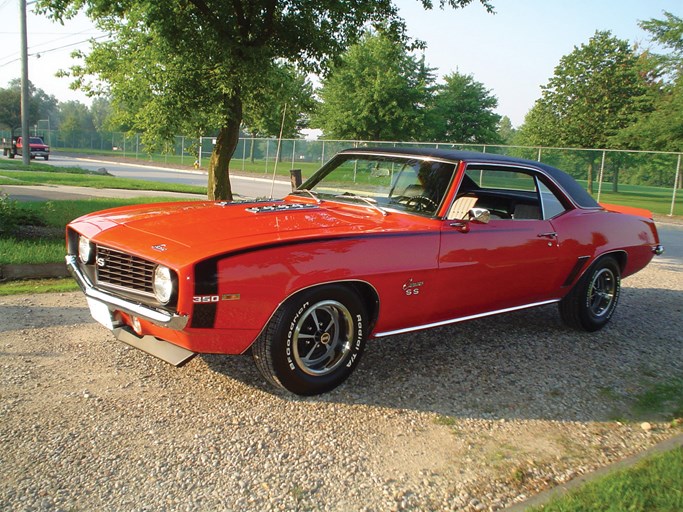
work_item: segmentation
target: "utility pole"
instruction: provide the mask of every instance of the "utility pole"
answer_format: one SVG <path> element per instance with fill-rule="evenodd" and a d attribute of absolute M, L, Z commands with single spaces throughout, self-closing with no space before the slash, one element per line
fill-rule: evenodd
<path fill-rule="evenodd" d="M 27 29 L 26 0 L 19 0 L 20 12 L 21 36 L 21 58 L 22 62 L 21 81 L 21 126 L 22 148 L 22 160 L 24 165 L 30 165 L 29 122 L 29 93 L 28 70 L 28 54 Z"/>

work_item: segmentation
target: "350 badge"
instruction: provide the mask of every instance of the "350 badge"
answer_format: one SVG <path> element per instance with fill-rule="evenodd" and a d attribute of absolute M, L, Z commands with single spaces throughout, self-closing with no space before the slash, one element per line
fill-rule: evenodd
<path fill-rule="evenodd" d="M 223 294 L 221 295 L 209 295 L 193 296 L 192 300 L 194 304 L 195 303 L 216 303 L 220 301 L 225 301 L 240 300 L 240 294 Z"/>

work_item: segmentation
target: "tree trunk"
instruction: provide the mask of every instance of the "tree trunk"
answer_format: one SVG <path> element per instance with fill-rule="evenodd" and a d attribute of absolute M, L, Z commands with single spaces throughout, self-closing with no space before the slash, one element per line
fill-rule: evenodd
<path fill-rule="evenodd" d="M 239 97 L 233 97 L 228 101 L 229 105 L 228 119 L 225 125 L 220 129 L 210 160 L 208 170 L 208 199 L 221 201 L 225 200 L 232 201 L 232 192 L 229 177 L 229 167 L 230 161 L 239 142 L 239 130 L 242 118 L 242 104 Z"/>

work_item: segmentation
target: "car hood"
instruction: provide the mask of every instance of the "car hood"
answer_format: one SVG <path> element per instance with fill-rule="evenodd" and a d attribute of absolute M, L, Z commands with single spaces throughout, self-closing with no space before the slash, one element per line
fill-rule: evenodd
<path fill-rule="evenodd" d="M 385 217 L 376 209 L 336 203 L 314 204 L 275 201 L 271 202 L 237 203 L 196 202 L 186 203 L 165 203 L 118 208 L 87 215 L 72 222 L 71 227 L 98 243 L 167 263 L 184 264 L 213 255 L 281 242 L 324 237 L 334 237 L 360 233 L 392 231 L 399 228 L 393 215 Z M 407 229 L 403 221 L 401 229 Z"/>

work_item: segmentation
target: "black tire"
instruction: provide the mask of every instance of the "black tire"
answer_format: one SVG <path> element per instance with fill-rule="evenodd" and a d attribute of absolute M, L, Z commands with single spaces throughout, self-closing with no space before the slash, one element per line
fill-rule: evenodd
<path fill-rule="evenodd" d="M 50 160 L 49 159 L 49 156 L 45 156 L 44 159 L 46 161 Z"/>
<path fill-rule="evenodd" d="M 296 394 L 307 396 L 320 394 L 332 390 L 346 380 L 358 364 L 364 348 L 367 335 L 368 319 L 360 298 L 352 289 L 339 285 L 328 285 L 302 292 L 284 303 L 277 311 L 252 347 L 252 352 L 257 368 L 270 383 Z"/>
<path fill-rule="evenodd" d="M 14 152 L 10 152 L 9 154 L 9 158 L 12 159 L 16 158 L 15 157 L 15 153 Z"/>
<path fill-rule="evenodd" d="M 610 320 L 616 308 L 620 293 L 620 266 L 614 258 L 608 256 L 599 260 L 584 274 L 571 291 L 559 304 L 559 310 L 563 321 L 570 327 L 583 331 L 594 332 L 604 327 Z"/>

